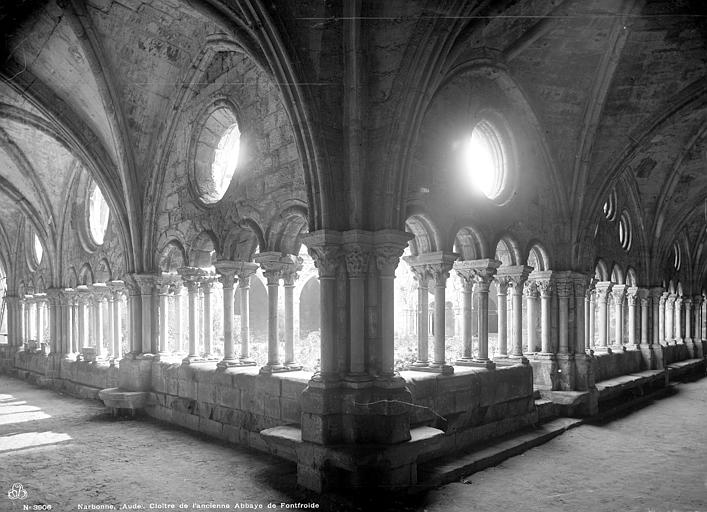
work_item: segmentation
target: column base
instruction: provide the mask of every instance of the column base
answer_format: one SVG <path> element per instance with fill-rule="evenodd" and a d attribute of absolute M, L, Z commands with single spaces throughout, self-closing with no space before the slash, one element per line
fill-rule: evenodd
<path fill-rule="evenodd" d="M 486 359 L 485 360 L 479 359 L 475 359 L 469 360 L 463 359 L 458 361 L 457 361 L 456 365 L 463 366 L 471 367 L 484 368 L 490 370 L 497 368 L 494 362 L 490 360 Z"/>
<path fill-rule="evenodd" d="M 189 364 L 206 362 L 204 359 L 199 356 L 187 356 L 182 360 L 182 364 L 189 365 Z"/>
<path fill-rule="evenodd" d="M 407 368 L 413 368 L 425 367 L 429 366 L 429 361 L 417 361 L 413 363 Z"/>
<path fill-rule="evenodd" d="M 524 365 L 530 365 L 529 360 L 525 355 L 519 354 L 521 355 L 510 354 L 509 359 L 513 360 L 515 365 L 519 362 Z"/>
<path fill-rule="evenodd" d="M 261 375 L 270 375 L 274 373 L 281 373 L 291 371 L 286 366 L 277 364 L 279 365 L 265 365 L 260 368 L 259 373 Z"/>
<path fill-rule="evenodd" d="M 612 345 L 612 347 L 611 348 L 613 352 L 619 352 L 617 353 L 624 352 L 627 350 L 625 345 L 621 344 L 623 345 Z"/>
<path fill-rule="evenodd" d="M 252 366 L 256 365 L 255 361 L 245 361 L 234 359 L 225 359 L 217 362 L 217 368 L 223 369 L 228 368 L 235 367 Z"/>
<path fill-rule="evenodd" d="M 411 365 L 405 369 L 409 371 L 414 371 L 432 373 L 439 373 L 445 375 L 450 375 L 454 373 L 454 367 L 446 364 L 441 365 L 429 364 L 425 366 L 417 366 Z"/>
<path fill-rule="evenodd" d="M 594 353 L 601 354 L 609 354 L 613 353 L 613 351 L 611 347 L 605 346 L 595 346 L 593 350 L 594 350 Z"/>
<path fill-rule="evenodd" d="M 373 386 L 374 384 L 374 379 L 369 375 L 365 373 L 353 373 L 345 376 L 341 382 L 342 387 L 353 389 L 360 389 Z"/>
<path fill-rule="evenodd" d="M 498 366 L 514 366 L 522 362 L 518 359 L 511 359 L 511 357 L 507 355 L 500 355 L 493 358 L 493 362 Z"/>
<path fill-rule="evenodd" d="M 211 354 L 204 354 L 202 357 L 203 360 L 208 361 L 219 361 L 218 357 Z"/>

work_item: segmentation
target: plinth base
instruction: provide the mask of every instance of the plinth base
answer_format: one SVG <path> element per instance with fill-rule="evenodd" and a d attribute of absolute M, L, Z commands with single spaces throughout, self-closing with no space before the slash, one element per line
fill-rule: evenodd
<path fill-rule="evenodd" d="M 524 365 L 528 365 L 530 364 L 528 358 L 527 358 L 523 355 L 510 355 L 509 358 L 515 362 L 515 365 L 519 363 Z"/>
<path fill-rule="evenodd" d="M 222 360 L 217 363 L 217 368 L 222 369 L 234 367 L 254 366 L 256 365 L 255 361 L 247 361 L 232 359 L 230 360 Z"/>
<path fill-rule="evenodd" d="M 199 356 L 187 356 L 182 360 L 182 364 L 188 365 L 190 364 L 207 362 L 207 361 Z"/>
<path fill-rule="evenodd" d="M 496 364 L 490 360 L 485 360 L 475 359 L 469 360 L 467 359 L 457 360 L 456 365 L 461 366 L 484 368 L 490 370 L 496 369 Z"/>
<path fill-rule="evenodd" d="M 450 375 L 454 373 L 454 370 L 453 366 L 447 365 L 438 365 L 416 366 L 412 365 L 406 368 L 407 371 L 415 371 L 431 373 L 435 373 L 445 375 Z"/>

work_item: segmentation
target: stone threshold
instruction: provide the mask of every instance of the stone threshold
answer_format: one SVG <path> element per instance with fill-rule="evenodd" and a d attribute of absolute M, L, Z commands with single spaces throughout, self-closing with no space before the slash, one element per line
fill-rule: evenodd
<path fill-rule="evenodd" d="M 432 460 L 418 466 L 418 484 L 409 490 L 412 492 L 425 490 L 449 483 L 458 481 L 474 473 L 496 465 L 511 457 L 518 455 L 536 446 L 541 445 L 568 430 L 582 424 L 584 420 L 569 418 L 559 418 L 545 423 L 533 429 L 509 434 L 482 448 L 473 449 L 453 456 L 448 456 Z"/>

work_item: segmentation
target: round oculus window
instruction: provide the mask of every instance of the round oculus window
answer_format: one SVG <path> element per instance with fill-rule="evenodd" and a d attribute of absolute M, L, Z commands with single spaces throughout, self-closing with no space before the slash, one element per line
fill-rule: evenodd
<path fill-rule="evenodd" d="M 465 142 L 462 152 L 462 163 L 466 177 L 473 188 L 481 192 L 489 199 L 494 200 L 499 198 L 506 188 L 507 174 L 507 167 L 506 156 L 500 134 L 490 122 L 485 119 L 476 124 L 470 136 Z"/>
<path fill-rule="evenodd" d="M 196 151 L 194 157 L 194 172 L 195 184 L 199 198 L 206 204 L 213 204 L 221 200 L 224 196 L 238 167 L 241 147 L 241 132 L 235 115 L 231 109 L 226 107 L 221 107 L 211 112 L 203 125 L 196 144 Z"/>

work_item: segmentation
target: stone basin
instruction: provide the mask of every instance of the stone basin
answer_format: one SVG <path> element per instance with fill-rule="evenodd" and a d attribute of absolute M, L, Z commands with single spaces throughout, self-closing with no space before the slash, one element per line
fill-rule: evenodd
<path fill-rule="evenodd" d="M 148 392 L 130 391 L 121 390 L 120 388 L 109 388 L 99 391 L 98 396 L 104 403 L 106 407 L 110 408 L 114 416 L 121 410 L 129 410 L 132 415 L 135 415 L 135 411 L 143 409 L 146 405 L 149 393 Z"/>

